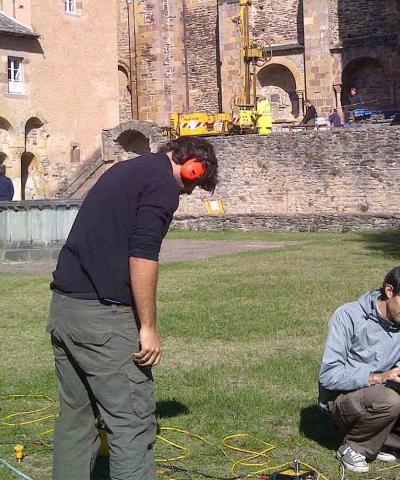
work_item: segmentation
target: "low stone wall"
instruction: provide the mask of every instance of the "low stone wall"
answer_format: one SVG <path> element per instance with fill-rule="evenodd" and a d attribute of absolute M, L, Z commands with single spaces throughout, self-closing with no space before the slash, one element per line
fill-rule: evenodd
<path fill-rule="evenodd" d="M 400 213 L 400 127 L 390 126 L 367 125 L 357 128 L 291 133 L 278 133 L 266 136 L 257 135 L 230 136 L 209 138 L 214 143 L 220 166 L 219 171 L 220 182 L 213 197 L 222 199 L 226 214 L 232 215 L 245 214 L 265 214 L 290 215 L 307 214 L 311 215 L 360 214 L 366 213 L 375 215 Z M 178 213 L 182 215 L 197 215 L 205 213 L 203 201 L 210 198 L 209 193 L 195 190 L 190 198 L 182 198 Z"/>
<path fill-rule="evenodd" d="M 396 230 L 400 228 L 400 215 L 336 214 L 313 215 L 311 214 L 279 215 L 259 214 L 243 214 L 239 215 L 223 215 L 217 216 L 195 215 L 177 215 L 172 222 L 171 228 L 178 230 L 212 231 L 233 230 L 245 231 L 306 232 L 346 232 L 352 230 Z"/>
<path fill-rule="evenodd" d="M 39 201 L 0 202 L 0 260 L 49 260 L 57 258 L 60 248 L 64 244 L 82 202 L 81 200 L 71 201 L 37 200 Z"/>

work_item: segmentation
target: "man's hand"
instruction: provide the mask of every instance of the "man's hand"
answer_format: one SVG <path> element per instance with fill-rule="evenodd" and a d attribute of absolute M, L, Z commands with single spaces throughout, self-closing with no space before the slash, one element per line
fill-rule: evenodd
<path fill-rule="evenodd" d="M 130 257 L 129 261 L 132 290 L 139 322 L 139 332 L 141 348 L 140 352 L 134 354 L 134 360 L 141 366 L 154 367 L 160 362 L 161 350 L 160 337 L 156 325 L 156 295 L 158 272 L 158 262 L 134 257 Z"/>
<path fill-rule="evenodd" d="M 140 352 L 134 354 L 134 359 L 138 364 L 139 366 L 154 367 L 158 365 L 160 361 L 161 355 L 161 344 L 160 337 L 158 331 L 156 327 L 150 327 L 142 326 L 140 330 L 140 340 L 141 348 Z"/>
<path fill-rule="evenodd" d="M 370 385 L 380 384 L 384 384 L 387 380 L 391 380 L 395 381 L 400 382 L 400 367 L 396 367 L 386 372 L 379 373 L 375 373 L 370 375 L 369 380 Z"/>

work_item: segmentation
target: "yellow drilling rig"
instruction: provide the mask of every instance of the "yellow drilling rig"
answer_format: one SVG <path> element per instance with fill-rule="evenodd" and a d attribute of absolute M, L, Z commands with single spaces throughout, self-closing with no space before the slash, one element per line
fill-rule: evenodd
<path fill-rule="evenodd" d="M 175 113 L 171 116 L 170 125 L 170 132 L 172 137 L 176 137 L 188 135 L 217 135 L 231 133 L 258 133 L 257 120 L 260 115 L 257 106 L 256 86 L 257 82 L 257 68 L 263 65 L 271 59 L 271 48 L 268 43 L 254 39 L 254 31 L 250 25 L 250 14 L 251 0 L 240 0 L 240 14 L 231 20 L 236 24 L 240 37 L 240 68 L 241 90 L 231 98 L 231 113 L 204 113 L 200 112 L 190 113 Z"/>

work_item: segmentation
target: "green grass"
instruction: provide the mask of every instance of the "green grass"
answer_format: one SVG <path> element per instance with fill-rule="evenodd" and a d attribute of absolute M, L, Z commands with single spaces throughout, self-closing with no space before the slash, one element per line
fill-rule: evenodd
<path fill-rule="evenodd" d="M 189 458 L 172 463 L 189 472 L 175 471 L 164 478 L 203 478 L 197 471 L 224 477 L 231 475 L 232 462 L 223 456 L 221 447 L 224 436 L 245 432 L 260 440 L 273 443 L 277 448 L 270 452 L 271 466 L 298 458 L 316 467 L 331 480 L 337 477 L 338 469 L 333 450 L 340 438 L 319 414 L 316 408 L 318 370 L 329 317 L 340 304 L 352 300 L 365 291 L 380 284 L 384 274 L 399 262 L 400 234 L 280 234 L 221 232 L 215 233 L 171 232 L 168 238 L 256 240 L 276 241 L 301 240 L 301 244 L 281 249 L 249 252 L 199 261 L 162 265 L 159 286 L 159 321 L 163 339 L 164 353 L 162 362 L 155 372 L 160 427 L 172 426 L 205 436 L 212 446 L 189 435 L 168 432 L 168 437 L 191 448 Z M 0 274 L 0 332 L 1 338 L 0 395 L 22 394 L 43 394 L 57 398 L 49 341 L 44 329 L 50 295 L 47 275 Z M 51 449 L 29 443 L 52 425 L 52 420 L 22 427 L 0 427 L 0 457 L 14 464 L 12 447 L 18 442 L 25 443 L 28 455 L 19 467 L 36 480 L 50 480 Z M 43 401 L 36 399 L 0 400 L 0 417 L 44 405 Z M 381 475 L 385 479 L 397 478 L 397 471 L 376 472 L 383 465 L 377 462 L 368 476 L 353 475 L 349 478 L 372 478 Z M 156 447 L 157 456 L 166 458 L 178 455 L 175 449 L 159 441 Z M 264 448 L 256 439 L 233 440 L 244 447 Z M 0 466 L 0 479 L 9 480 L 17 477 Z M 236 473 L 248 473 L 256 469 L 238 466 Z M 233 458 L 239 460 L 238 454 L 231 451 Z M 44 437 L 51 441 L 51 434 Z"/>

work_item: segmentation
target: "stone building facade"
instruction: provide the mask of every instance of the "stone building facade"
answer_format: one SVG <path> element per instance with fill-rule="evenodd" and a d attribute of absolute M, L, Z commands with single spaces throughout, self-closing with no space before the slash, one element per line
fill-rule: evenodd
<path fill-rule="evenodd" d="M 273 103 L 274 119 L 284 121 L 298 119 L 303 113 L 304 98 L 309 97 L 321 116 L 327 114 L 330 108 L 347 105 L 350 87 L 354 85 L 359 88 L 367 107 L 390 109 L 400 106 L 398 77 L 400 72 L 399 37 L 400 14 L 398 0 L 373 1 L 361 0 L 253 0 L 250 9 L 250 23 L 254 39 L 270 46 L 273 60 L 256 68 L 257 88 L 267 87 Z M 171 112 L 218 111 L 230 111 L 232 98 L 241 90 L 240 69 L 240 35 L 233 19 L 239 15 L 240 0 L 121 0 L 120 31 L 120 59 L 131 66 L 124 78 L 131 77 L 132 118 L 167 125 Z M 121 95 L 121 102 L 128 102 L 125 89 Z"/>
<path fill-rule="evenodd" d="M 118 22 L 118 0 L 107 0 L 107 10 L 97 0 L 0 0 L 0 162 L 6 165 L 8 174 L 13 180 L 16 192 L 14 199 L 30 199 L 52 197 L 66 178 L 71 179 L 84 163 L 101 156 L 101 129 L 114 127 L 119 123 L 118 54 L 117 32 Z"/>
<path fill-rule="evenodd" d="M 80 183 L 89 177 L 94 179 L 112 163 L 105 152 L 104 140 L 112 132 L 120 131 L 118 125 L 131 125 L 116 140 L 119 147 L 118 160 L 148 151 L 151 143 L 145 132 L 150 128 L 147 122 L 163 127 L 168 126 L 172 112 L 228 112 L 242 88 L 242 72 L 240 33 L 237 20 L 243 0 L 108 0 L 106 10 L 103 3 L 96 0 L 0 0 L 0 163 L 5 163 L 17 189 L 15 199 L 48 198 L 86 189 Z M 388 109 L 400 107 L 399 0 L 372 1 L 364 0 L 252 0 L 249 8 L 252 37 L 273 54 L 269 62 L 256 66 L 255 75 L 258 94 L 264 86 L 271 97 L 274 121 L 298 121 L 304 113 L 304 98 L 310 98 L 321 115 L 326 115 L 331 107 L 347 105 L 350 86 L 358 86 L 367 106 Z"/>

